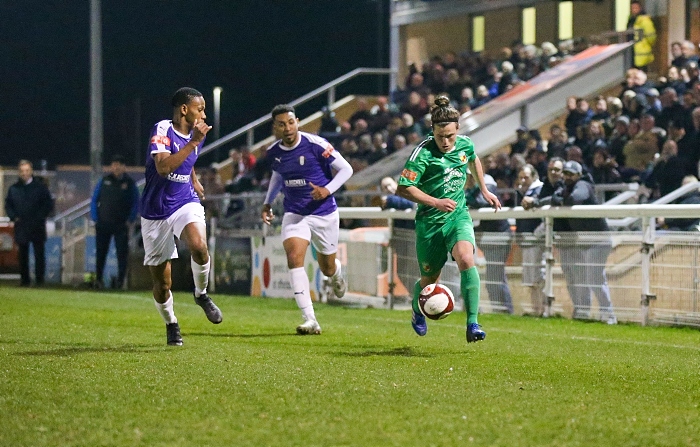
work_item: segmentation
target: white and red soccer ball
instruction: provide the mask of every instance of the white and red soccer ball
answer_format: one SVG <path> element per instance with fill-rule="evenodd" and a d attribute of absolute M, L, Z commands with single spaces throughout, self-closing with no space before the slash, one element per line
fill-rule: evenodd
<path fill-rule="evenodd" d="M 429 319 L 436 320 L 442 319 L 448 316 L 454 310 L 454 297 L 452 292 L 447 286 L 440 284 L 430 284 L 421 290 L 419 298 L 419 306 L 422 314 Z"/>

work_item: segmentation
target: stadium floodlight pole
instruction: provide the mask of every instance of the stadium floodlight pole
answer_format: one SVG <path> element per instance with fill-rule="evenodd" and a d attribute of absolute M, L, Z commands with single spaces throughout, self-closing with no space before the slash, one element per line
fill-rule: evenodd
<path fill-rule="evenodd" d="M 220 114 L 221 98 L 221 94 L 223 89 L 219 86 L 213 87 L 213 98 L 214 120 L 213 125 L 214 139 L 218 140 L 220 136 Z M 216 162 L 220 161 L 219 158 L 219 150 L 217 147 L 216 156 Z"/>
<path fill-rule="evenodd" d="M 94 189 L 102 174 L 103 130 L 103 96 L 102 73 L 102 50 L 101 27 L 101 0 L 90 0 L 90 150 L 91 172 L 91 189 Z"/>

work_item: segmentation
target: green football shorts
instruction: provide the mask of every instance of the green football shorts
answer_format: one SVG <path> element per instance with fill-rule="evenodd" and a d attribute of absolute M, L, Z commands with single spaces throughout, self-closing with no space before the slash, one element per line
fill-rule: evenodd
<path fill-rule="evenodd" d="M 448 258 L 448 254 L 458 241 L 468 241 L 476 248 L 473 224 L 469 212 L 454 213 L 446 223 L 432 223 L 420 221 L 416 221 L 416 248 L 419 268 L 423 276 L 432 276 L 440 272 Z"/>

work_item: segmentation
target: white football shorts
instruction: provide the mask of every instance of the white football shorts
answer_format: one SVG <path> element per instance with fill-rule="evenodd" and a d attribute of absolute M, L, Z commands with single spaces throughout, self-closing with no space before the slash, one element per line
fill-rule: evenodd
<path fill-rule="evenodd" d="M 285 213 L 282 220 L 282 236 L 283 240 L 293 237 L 301 238 L 311 242 L 316 251 L 325 255 L 329 255 L 337 252 L 337 248 L 339 235 L 339 214 L 337 210 L 330 214 L 323 216 L 311 215 L 305 216 L 292 213 Z"/>
<path fill-rule="evenodd" d="M 162 220 L 151 220 L 141 217 L 141 229 L 145 252 L 144 265 L 153 266 L 159 265 L 169 260 L 178 258 L 177 248 L 175 244 L 174 237 L 180 237 L 186 225 L 193 222 L 205 225 L 205 214 L 203 206 L 200 203 L 192 202 L 184 205 L 166 219 Z"/>

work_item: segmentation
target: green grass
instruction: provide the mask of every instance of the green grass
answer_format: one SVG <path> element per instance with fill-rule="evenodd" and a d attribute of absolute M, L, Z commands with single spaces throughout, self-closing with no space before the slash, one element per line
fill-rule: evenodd
<path fill-rule="evenodd" d="M 31 290 L 6 287 L 0 288 L 0 446 L 433 446 L 700 446 L 700 332 L 695 330 L 576 322 L 564 319 L 540 319 L 494 315 L 480 317 L 488 336 L 484 342 L 466 345 L 463 312 L 429 324 L 428 336 L 419 339 L 410 328 L 408 312 L 317 305 L 317 315 L 325 333 L 320 336 L 301 337 L 292 334 L 301 317 L 292 300 L 214 296 L 224 314 L 224 323 L 212 326 L 186 293 L 175 293 L 175 307 L 186 343 L 182 348 L 165 346 L 165 328 L 147 292 L 101 293 L 67 290 Z"/>

